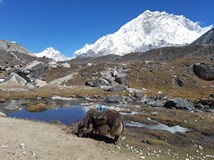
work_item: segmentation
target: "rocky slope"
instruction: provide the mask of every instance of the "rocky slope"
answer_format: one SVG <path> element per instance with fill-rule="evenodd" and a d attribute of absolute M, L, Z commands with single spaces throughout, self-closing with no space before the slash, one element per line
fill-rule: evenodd
<path fill-rule="evenodd" d="M 191 21 L 183 16 L 179 16 L 171 14 L 164 12 L 152 12 L 148 10 L 123 26 L 115 33 L 104 36 L 99 39 L 93 44 L 86 44 L 83 48 L 76 51 L 74 55 L 78 57 L 93 57 L 102 56 L 110 54 L 122 55 L 133 52 L 142 52 L 146 51 L 150 49 L 158 48 L 168 46 L 184 45 L 190 43 L 199 37 L 211 28 L 211 26 L 203 28 L 198 25 L 198 24 Z"/>
<path fill-rule="evenodd" d="M 205 44 L 214 45 L 214 28 L 210 30 L 204 34 L 192 43 L 193 44 Z"/>

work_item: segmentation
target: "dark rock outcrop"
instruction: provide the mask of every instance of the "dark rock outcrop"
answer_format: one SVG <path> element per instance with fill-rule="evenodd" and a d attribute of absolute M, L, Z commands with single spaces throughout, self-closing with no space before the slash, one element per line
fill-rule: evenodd
<path fill-rule="evenodd" d="M 196 75 L 200 78 L 206 80 L 214 80 L 214 66 L 212 65 L 200 63 L 201 64 L 194 64 L 193 66 L 193 70 Z"/>
<path fill-rule="evenodd" d="M 164 105 L 165 108 L 170 108 L 183 109 L 192 110 L 196 109 L 194 107 L 194 105 L 191 101 L 179 98 L 175 98 L 177 99 L 171 99 L 167 101 Z"/>

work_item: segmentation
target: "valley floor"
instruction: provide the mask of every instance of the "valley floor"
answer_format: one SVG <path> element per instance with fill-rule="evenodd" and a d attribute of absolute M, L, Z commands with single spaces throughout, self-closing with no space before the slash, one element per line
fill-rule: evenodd
<path fill-rule="evenodd" d="M 213 113 L 199 112 L 192 112 L 170 109 L 146 108 L 141 108 L 138 115 L 132 115 L 132 114 L 124 116 L 124 121 L 135 121 L 142 123 L 149 124 L 148 117 L 162 123 L 172 126 L 179 125 L 189 129 L 189 131 L 185 133 L 175 132 L 177 133 L 171 133 L 167 131 L 153 130 L 145 128 L 131 127 L 127 126 L 117 145 L 110 143 L 104 142 L 104 139 L 88 138 L 79 138 L 73 133 L 77 128 L 76 124 L 70 126 L 66 126 L 62 124 L 54 123 L 48 123 L 0 117 L 0 159 L 5 160 L 28 160 L 32 159 L 47 160 L 51 159 L 54 160 L 111 160 L 133 160 L 140 159 L 155 160 L 190 159 L 214 159 L 214 130 L 213 125 L 214 121 L 214 117 Z"/>

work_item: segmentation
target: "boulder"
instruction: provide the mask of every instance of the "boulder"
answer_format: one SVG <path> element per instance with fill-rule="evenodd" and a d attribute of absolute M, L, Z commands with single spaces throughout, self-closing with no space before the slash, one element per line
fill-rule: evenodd
<path fill-rule="evenodd" d="M 196 105 L 200 105 L 207 106 L 210 108 L 214 108 L 214 100 L 201 100 L 197 101 Z"/>
<path fill-rule="evenodd" d="M 47 82 L 39 79 L 36 79 L 34 82 L 34 86 L 39 88 L 42 87 L 46 86 L 47 84 Z"/>
<path fill-rule="evenodd" d="M 57 62 L 49 62 L 48 65 L 50 69 L 54 69 L 60 66 L 59 65 Z"/>
<path fill-rule="evenodd" d="M 28 76 L 32 78 L 41 78 L 45 73 L 48 69 L 48 65 L 44 64 L 46 63 L 35 61 L 32 62 L 32 63 L 23 69 L 24 74 L 25 73 L 29 73 L 29 74 Z"/>
<path fill-rule="evenodd" d="M 121 84 L 125 85 L 126 83 L 126 79 L 127 75 L 125 73 L 121 72 L 122 73 L 118 72 L 115 76 L 115 82 Z"/>
<path fill-rule="evenodd" d="M 62 68 L 70 68 L 71 67 L 69 63 L 63 63 L 61 64 Z"/>
<path fill-rule="evenodd" d="M 6 115 L 2 112 L 0 112 L 0 117 L 6 117 Z"/>
<path fill-rule="evenodd" d="M 6 78 L 4 81 L 4 82 L 1 83 L 1 86 L 6 86 L 10 87 L 17 86 L 25 86 L 27 82 L 26 80 L 17 74 L 16 73 L 12 73 L 7 77 Z"/>
<path fill-rule="evenodd" d="M 46 103 L 40 102 L 32 105 L 29 105 L 26 109 L 27 111 L 32 112 L 42 112 L 48 109 L 48 105 L 44 104 Z"/>
<path fill-rule="evenodd" d="M 97 87 L 110 86 L 109 80 L 108 82 L 106 79 L 102 78 L 97 78 L 99 79 L 91 80 L 86 80 L 85 83 L 86 86 Z"/>
<path fill-rule="evenodd" d="M 193 66 L 193 70 L 196 75 L 200 78 L 206 80 L 214 80 L 214 66 L 212 65 L 201 63 L 199 64 L 194 64 Z"/>
<path fill-rule="evenodd" d="M 107 98 L 106 101 L 108 103 L 120 103 L 125 102 L 125 98 L 122 96 L 111 96 Z"/>
<path fill-rule="evenodd" d="M 177 98 L 175 99 L 170 99 L 167 101 L 165 103 L 163 107 L 168 108 L 184 109 L 190 110 L 194 110 L 195 108 L 194 109 L 194 104 L 190 101 L 185 99 Z"/>

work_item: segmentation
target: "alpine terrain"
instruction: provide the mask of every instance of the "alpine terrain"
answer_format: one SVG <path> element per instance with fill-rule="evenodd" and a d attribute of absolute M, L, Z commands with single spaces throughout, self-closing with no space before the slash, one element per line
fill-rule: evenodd
<path fill-rule="evenodd" d="M 193 22 L 181 15 L 180 16 L 158 11 L 152 12 L 148 10 L 136 18 L 127 23 L 123 26 L 115 33 L 104 36 L 99 39 L 93 44 L 87 44 L 82 48 L 74 52 L 74 57 L 96 57 L 111 54 L 122 55 L 133 52 L 143 52 L 151 49 L 169 46 L 177 46 L 189 44 L 195 40 L 210 29 L 213 27 L 211 26 L 205 27 L 203 28 L 198 25 L 198 23 Z"/>
<path fill-rule="evenodd" d="M 55 48 L 50 47 L 48 48 L 47 48 L 41 52 L 39 53 L 34 54 L 38 57 L 45 57 L 53 59 L 55 61 L 65 61 L 70 59 L 64 55 L 59 51 L 54 49 Z"/>

